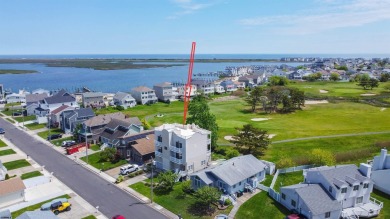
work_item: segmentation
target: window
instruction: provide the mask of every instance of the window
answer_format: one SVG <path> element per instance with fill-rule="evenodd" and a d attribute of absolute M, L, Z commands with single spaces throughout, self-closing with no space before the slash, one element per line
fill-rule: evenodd
<path fill-rule="evenodd" d="M 164 146 L 164 149 L 167 150 L 167 146 Z"/>
<path fill-rule="evenodd" d="M 233 189 L 237 188 L 236 187 L 236 185 L 233 185 Z"/>
<path fill-rule="evenodd" d="M 129 158 L 130 154 L 130 150 L 127 150 L 127 155 Z"/>
<path fill-rule="evenodd" d="M 341 189 L 341 193 L 347 193 L 347 187 L 346 189 L 345 187 Z"/>
<path fill-rule="evenodd" d="M 193 165 L 189 165 L 188 168 L 188 170 L 192 170 L 193 169 Z"/>
<path fill-rule="evenodd" d="M 331 212 L 326 212 L 325 214 L 325 218 L 330 218 Z"/>
<path fill-rule="evenodd" d="M 182 142 L 181 144 L 178 140 L 176 143 L 176 147 L 178 148 L 182 148 Z"/>
<path fill-rule="evenodd" d="M 363 196 L 359 197 L 356 199 L 356 204 L 358 204 L 363 202 Z"/>
<path fill-rule="evenodd" d="M 294 207 L 296 207 L 296 203 L 295 200 L 291 200 L 291 205 Z"/>
<path fill-rule="evenodd" d="M 282 194 L 282 199 L 285 200 L 286 198 L 286 196 L 283 192 Z"/>
<path fill-rule="evenodd" d="M 355 191 L 359 190 L 359 185 L 355 185 L 354 187 L 353 185 L 353 191 Z"/>
<path fill-rule="evenodd" d="M 368 183 L 364 183 L 363 188 L 368 188 L 369 186 L 369 184 Z"/>
<path fill-rule="evenodd" d="M 204 159 L 202 162 L 201 160 L 201 165 L 205 165 L 206 163 L 206 161 Z"/>
<path fill-rule="evenodd" d="M 240 187 L 242 183 L 243 182 L 239 182 Z"/>
<path fill-rule="evenodd" d="M 162 142 L 162 136 L 158 136 L 158 142 Z"/>
<path fill-rule="evenodd" d="M 329 186 L 329 192 L 332 193 L 332 188 L 333 187 Z"/>

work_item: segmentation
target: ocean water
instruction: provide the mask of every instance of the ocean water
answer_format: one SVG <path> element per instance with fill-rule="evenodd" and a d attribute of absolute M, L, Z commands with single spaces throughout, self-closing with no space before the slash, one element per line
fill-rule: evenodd
<path fill-rule="evenodd" d="M 20 89 L 25 89 L 29 91 L 39 88 L 50 90 L 64 88 L 71 92 L 81 87 L 85 86 L 95 91 L 110 92 L 115 92 L 119 91 L 128 92 L 133 88 L 140 85 L 151 87 L 156 83 L 165 82 L 185 82 L 188 71 L 188 63 L 183 63 L 186 65 L 161 68 L 129 69 L 119 70 L 98 70 L 82 68 L 60 67 L 48 67 L 43 64 L 0 64 L 0 69 L 35 70 L 40 73 L 28 74 L 0 74 L 0 84 L 3 84 L 5 88 L 16 92 Z M 0 58 L 84 58 L 127 58 L 150 59 L 181 59 L 189 58 L 189 55 L 177 54 L 163 55 L 157 54 L 155 55 L 149 54 L 147 55 L 29 55 L 7 56 L 0 56 Z M 240 63 L 194 63 L 193 74 L 221 71 L 225 70 L 225 66 L 273 65 L 287 64 L 292 66 L 296 66 L 303 63 L 259 62 L 242 62 Z M 214 55 L 210 54 L 201 54 L 194 57 L 207 59 L 214 58 L 237 59 L 279 59 L 282 57 L 320 57 L 319 55 L 289 54 L 267 55 L 245 54 L 218 54 Z M 341 57 L 341 55 L 336 55 L 332 57 Z M 331 57 L 326 54 L 322 57 Z M 378 54 L 371 57 L 380 57 Z M 359 58 L 364 56 L 355 56 Z"/>

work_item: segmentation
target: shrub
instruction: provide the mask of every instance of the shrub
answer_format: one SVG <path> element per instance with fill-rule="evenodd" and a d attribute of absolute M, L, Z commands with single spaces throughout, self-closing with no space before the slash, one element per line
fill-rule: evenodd
<path fill-rule="evenodd" d="M 224 201 L 224 205 L 227 206 L 231 205 L 232 203 L 230 199 L 225 199 Z"/>
<path fill-rule="evenodd" d="M 296 165 L 294 161 L 291 158 L 284 156 L 276 162 L 276 167 L 279 169 L 291 167 L 294 167 Z"/>
<path fill-rule="evenodd" d="M 10 177 L 8 173 L 5 175 L 5 180 L 11 179 L 10 178 Z"/>
<path fill-rule="evenodd" d="M 239 156 L 240 154 L 236 149 L 232 149 L 232 150 L 227 151 L 226 155 L 227 159 L 229 159 Z"/>
<path fill-rule="evenodd" d="M 136 176 L 135 175 L 134 173 L 130 173 L 129 172 L 128 177 L 132 178 Z"/>
<path fill-rule="evenodd" d="M 312 163 L 313 164 L 317 166 L 322 166 L 326 165 L 331 166 L 335 164 L 336 162 L 335 156 L 332 153 L 332 152 L 320 149 L 313 149 L 311 152 L 311 157 L 310 159 Z"/>
<path fill-rule="evenodd" d="M 124 181 L 124 176 L 121 175 L 120 174 L 116 180 L 116 183 L 120 183 Z"/>
<path fill-rule="evenodd" d="M 187 180 L 189 181 L 186 181 L 182 183 L 182 190 L 184 193 L 188 193 L 189 194 L 193 193 L 193 190 L 191 186 L 191 181 Z"/>
<path fill-rule="evenodd" d="M 145 182 L 145 186 L 150 187 L 151 185 L 151 183 L 147 182 Z"/>

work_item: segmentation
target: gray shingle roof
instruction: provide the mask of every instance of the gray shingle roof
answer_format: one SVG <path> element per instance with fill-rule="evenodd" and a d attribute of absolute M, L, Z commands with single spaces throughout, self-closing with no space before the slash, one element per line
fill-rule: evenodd
<path fill-rule="evenodd" d="M 337 200 L 333 200 L 323 188 L 318 184 L 304 184 L 302 185 L 307 185 L 300 188 L 296 188 L 295 190 L 299 196 L 306 205 L 314 215 L 322 214 L 324 213 L 342 209 L 341 205 Z"/>
<path fill-rule="evenodd" d="M 266 166 L 265 164 L 253 156 L 254 155 L 247 155 L 236 157 L 228 160 L 224 162 L 220 165 L 213 168 L 209 170 L 214 175 L 222 180 L 229 185 L 232 186 L 264 170 Z"/>
<path fill-rule="evenodd" d="M 139 92 L 144 92 L 153 91 L 153 90 L 147 87 L 143 86 L 138 86 L 140 87 L 136 87 L 131 90 Z"/>
<path fill-rule="evenodd" d="M 72 110 L 74 111 L 69 111 L 69 113 L 65 112 L 64 111 L 65 115 L 65 118 L 70 118 L 75 115 L 77 114 L 77 117 L 90 117 L 95 115 L 95 114 L 91 108 L 79 108 L 81 109 Z"/>
<path fill-rule="evenodd" d="M 125 119 L 126 117 L 127 116 L 120 112 L 116 112 L 118 113 L 113 113 L 101 115 L 96 116 L 91 118 L 84 122 L 88 127 L 93 127 L 97 126 L 104 125 L 108 124 L 113 118 L 120 119 Z"/>
<path fill-rule="evenodd" d="M 103 97 L 104 95 L 104 93 L 100 92 L 89 92 L 81 94 L 84 95 L 82 96 L 87 98 L 94 97 Z"/>
<path fill-rule="evenodd" d="M 216 181 L 215 177 L 211 174 L 205 171 L 202 171 L 198 172 L 192 175 L 196 175 L 197 176 L 204 182 L 208 185 L 214 182 L 215 181 Z"/>
<path fill-rule="evenodd" d="M 29 103 L 38 102 L 48 97 L 47 93 L 43 93 L 41 94 L 26 94 L 26 102 Z"/>
<path fill-rule="evenodd" d="M 128 94 L 130 97 L 130 98 L 134 99 L 130 94 L 122 92 L 118 92 L 114 95 L 113 99 L 123 100 L 121 99 L 124 99 Z"/>
<path fill-rule="evenodd" d="M 51 211 L 42 211 L 39 210 L 35 211 L 28 211 L 15 218 L 18 219 L 60 219 Z"/>
<path fill-rule="evenodd" d="M 162 82 L 164 83 L 159 83 L 154 85 L 154 86 L 159 87 L 172 87 L 172 84 L 168 82 Z"/>
<path fill-rule="evenodd" d="M 61 103 L 70 102 L 75 102 L 75 97 L 74 97 L 64 90 L 63 89 L 54 95 L 50 97 L 45 98 L 45 101 L 49 104 Z"/>

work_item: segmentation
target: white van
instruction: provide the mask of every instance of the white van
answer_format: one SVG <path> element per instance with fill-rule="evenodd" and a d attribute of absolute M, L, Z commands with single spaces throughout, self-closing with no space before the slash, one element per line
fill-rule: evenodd
<path fill-rule="evenodd" d="M 127 175 L 127 174 L 135 171 L 139 169 L 139 166 L 135 164 L 131 165 L 127 165 L 120 168 L 120 174 L 123 175 Z"/>

